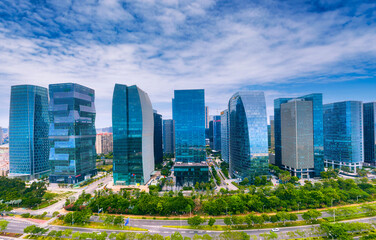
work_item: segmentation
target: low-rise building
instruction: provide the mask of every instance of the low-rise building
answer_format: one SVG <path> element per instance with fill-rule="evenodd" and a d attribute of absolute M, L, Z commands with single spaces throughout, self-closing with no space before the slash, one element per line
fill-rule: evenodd
<path fill-rule="evenodd" d="M 196 163 L 187 163 L 177 162 L 174 166 L 174 174 L 176 178 L 176 185 L 179 186 L 194 186 L 197 182 L 201 183 L 202 182 L 208 182 L 209 180 L 209 168 L 206 162 Z"/>

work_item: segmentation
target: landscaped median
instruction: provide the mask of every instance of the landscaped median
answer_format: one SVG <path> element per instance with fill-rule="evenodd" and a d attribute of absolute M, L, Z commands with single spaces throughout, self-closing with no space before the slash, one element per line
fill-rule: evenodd
<path fill-rule="evenodd" d="M 238 230 L 242 230 L 263 229 L 280 228 L 287 227 L 302 226 L 314 224 L 319 224 L 326 221 L 322 219 L 318 219 L 318 220 L 311 223 L 307 223 L 306 221 L 302 221 L 286 222 L 285 224 L 281 223 L 275 223 L 257 224 L 249 226 L 247 225 L 234 225 L 230 226 L 220 225 L 215 225 L 211 226 L 207 225 L 200 225 L 196 227 L 192 226 L 173 226 L 165 225 L 162 227 L 169 228 L 190 229 L 198 230 L 215 231 L 221 231 Z"/>
<path fill-rule="evenodd" d="M 111 225 L 107 225 L 101 222 L 91 222 L 83 224 L 74 224 L 64 223 L 64 221 L 56 219 L 49 225 L 53 225 L 69 227 L 86 228 L 95 229 L 114 230 L 134 231 L 149 231 L 146 229 L 141 228 L 126 226 L 121 226 Z"/>

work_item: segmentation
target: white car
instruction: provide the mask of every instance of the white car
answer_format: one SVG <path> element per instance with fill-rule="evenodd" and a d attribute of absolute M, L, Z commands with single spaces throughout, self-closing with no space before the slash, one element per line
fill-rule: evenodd
<path fill-rule="evenodd" d="M 273 228 L 272 231 L 275 232 L 279 232 L 279 228 Z"/>

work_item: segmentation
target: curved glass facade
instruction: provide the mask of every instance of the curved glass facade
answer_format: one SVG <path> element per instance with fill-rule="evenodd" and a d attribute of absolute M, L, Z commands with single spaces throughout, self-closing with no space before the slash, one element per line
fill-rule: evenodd
<path fill-rule="evenodd" d="M 127 87 L 126 85 L 116 84 L 114 90 L 112 108 L 113 140 L 113 173 L 114 183 L 118 185 L 127 185 L 144 184 L 150 179 L 150 175 L 154 169 L 154 119 L 152 106 L 148 95 L 136 86 Z"/>
<path fill-rule="evenodd" d="M 230 144 L 229 158 L 230 166 L 230 174 L 238 178 L 244 179 L 246 177 L 252 180 L 254 177 L 268 174 L 268 142 L 266 108 L 264 92 L 245 91 L 234 94 L 229 101 L 229 124 L 230 134 L 229 132 Z"/>
<path fill-rule="evenodd" d="M 50 168 L 48 161 L 49 152 L 48 131 L 49 120 L 48 115 L 48 98 L 47 89 L 42 87 L 30 85 L 11 86 L 10 112 L 9 125 L 9 145 L 10 177 L 23 177 L 27 179 L 37 178 L 44 174 L 48 174 Z"/>
<path fill-rule="evenodd" d="M 76 183 L 96 174 L 96 151 L 95 147 L 96 137 L 95 120 L 96 114 L 94 102 L 95 96 L 94 90 L 78 84 L 70 83 L 65 83 L 61 84 L 49 84 L 50 105 L 49 109 L 50 113 L 50 127 L 49 131 L 50 147 L 50 161 L 51 169 L 50 182 Z"/>

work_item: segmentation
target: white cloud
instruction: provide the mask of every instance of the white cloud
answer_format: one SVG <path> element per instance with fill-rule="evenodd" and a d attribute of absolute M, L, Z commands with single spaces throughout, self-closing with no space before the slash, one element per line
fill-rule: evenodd
<path fill-rule="evenodd" d="M 2 89 L 9 89 L 12 84 L 30 83 L 47 87 L 49 83 L 68 82 L 76 82 L 95 89 L 97 100 L 97 124 L 102 127 L 110 125 L 111 101 L 114 83 L 136 84 L 148 93 L 157 110 L 167 117 L 171 117 L 171 101 L 174 89 L 195 88 L 206 88 L 206 101 L 217 114 L 225 108 L 229 97 L 237 90 L 247 88 L 252 85 L 266 85 L 293 82 L 300 78 L 321 82 L 329 81 L 326 76 L 349 73 L 356 73 L 367 77 L 368 73 L 357 66 L 362 63 L 362 56 L 366 54 L 374 60 L 376 56 L 376 45 L 370 43 L 376 42 L 376 35 L 373 24 L 367 24 L 364 16 L 359 13 L 353 17 L 343 15 L 339 9 L 328 12 L 285 15 L 262 6 L 242 9 L 220 15 L 211 14 L 210 9 L 215 7 L 215 1 L 149 1 L 125 2 L 126 9 L 118 0 L 93 2 L 86 5 L 79 1 L 52 2 L 55 9 L 61 9 L 60 13 L 52 18 L 43 20 L 39 14 L 26 24 L 15 22 L 0 22 L 0 74 L 3 78 L 0 83 Z M 269 86 L 266 92 L 268 107 L 268 115 L 273 115 L 273 98 L 298 94 L 291 92 L 271 91 Z M 0 119 L 0 125 L 7 125 L 7 116 L 3 115 Z M 5 106 L 9 105 L 9 95 L 1 98 Z M 341 81 L 350 79 L 336 78 L 330 81 Z M 42 20 L 51 27 L 43 27 Z M 42 37 L 42 36 L 57 35 L 57 37 Z M 20 11 L 28 6 L 16 8 Z"/>

